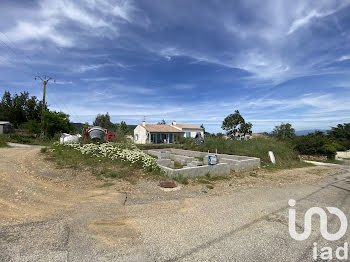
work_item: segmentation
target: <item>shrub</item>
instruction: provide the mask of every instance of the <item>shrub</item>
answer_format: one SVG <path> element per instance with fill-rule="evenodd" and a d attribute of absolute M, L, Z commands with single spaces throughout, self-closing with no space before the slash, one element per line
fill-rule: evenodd
<path fill-rule="evenodd" d="M 300 154 L 309 155 L 325 155 L 330 159 L 334 159 L 337 150 L 341 149 L 343 147 L 333 140 L 333 139 L 321 132 L 316 132 L 303 136 L 295 137 L 293 140 L 294 148 L 300 152 Z"/>
<path fill-rule="evenodd" d="M 78 143 L 64 144 L 59 144 L 58 142 L 54 142 L 52 148 L 53 151 L 57 150 L 63 153 L 65 151 L 69 150 L 73 150 L 78 152 L 83 155 L 87 158 L 108 159 L 132 167 L 136 168 L 141 169 L 149 173 L 158 174 L 162 174 L 162 170 L 158 165 L 156 159 L 144 153 L 135 146 L 134 144 L 120 143 L 86 144 L 82 145 Z"/>
<path fill-rule="evenodd" d="M 6 139 L 5 135 L 1 134 L 0 135 L 0 147 L 8 147 L 7 143 L 7 139 Z"/>

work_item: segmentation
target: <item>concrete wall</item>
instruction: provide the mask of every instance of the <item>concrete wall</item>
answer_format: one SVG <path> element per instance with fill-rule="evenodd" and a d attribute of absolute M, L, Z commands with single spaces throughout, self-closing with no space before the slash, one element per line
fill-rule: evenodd
<path fill-rule="evenodd" d="M 187 150 L 171 148 L 169 149 L 172 154 L 185 155 L 183 156 L 194 157 L 204 157 L 209 153 L 196 151 Z"/>
<path fill-rule="evenodd" d="M 0 134 L 3 134 L 4 133 L 3 126 L 4 125 L 0 125 Z"/>
<path fill-rule="evenodd" d="M 231 169 L 235 170 L 236 172 L 239 171 L 250 170 L 255 169 L 260 167 L 260 159 L 258 158 L 243 156 L 234 155 L 222 154 L 217 154 L 219 163 L 228 163 Z M 203 152 L 187 150 L 177 149 L 171 148 L 170 150 L 172 154 L 184 155 L 184 156 L 200 158 L 204 158 L 203 164 L 207 164 L 208 162 L 208 154 L 207 152 Z M 211 156 L 214 153 L 210 153 Z"/>
<path fill-rule="evenodd" d="M 134 129 L 134 143 L 139 144 L 146 144 L 146 141 L 148 137 L 147 136 L 147 132 L 145 128 L 143 126 L 139 125 Z M 135 135 L 138 135 L 138 139 L 136 141 L 135 139 Z"/>
<path fill-rule="evenodd" d="M 335 157 L 336 159 L 343 158 L 350 158 L 350 150 L 346 151 L 339 151 L 336 153 L 336 157 Z"/>
<path fill-rule="evenodd" d="M 230 169 L 228 165 L 225 163 L 219 163 L 219 164 L 212 166 L 207 166 L 189 167 L 185 167 L 181 169 L 174 169 L 163 166 L 160 167 L 165 171 L 166 175 L 170 177 L 175 177 L 181 175 L 184 177 L 192 177 L 203 176 L 208 172 L 212 175 L 226 175 L 230 173 Z"/>
<path fill-rule="evenodd" d="M 165 171 L 168 176 L 176 176 L 180 174 L 190 177 L 197 176 L 203 176 L 208 172 L 213 175 L 218 174 L 226 174 L 230 173 L 230 170 L 234 170 L 235 172 L 251 170 L 255 169 L 260 167 L 260 159 L 258 158 L 234 155 L 222 154 L 217 154 L 218 158 L 218 164 L 213 166 L 208 166 L 208 152 L 203 152 L 170 148 L 166 149 L 145 150 L 144 152 L 158 157 L 160 160 L 164 156 L 168 157 L 169 155 L 170 160 L 179 162 L 183 165 L 191 165 L 191 161 L 198 161 L 197 157 L 198 158 L 203 158 L 203 162 L 204 166 L 200 166 L 190 167 L 188 166 L 181 169 L 177 169 L 171 170 L 165 167 L 169 167 L 169 163 L 163 166 L 159 163 Z"/>

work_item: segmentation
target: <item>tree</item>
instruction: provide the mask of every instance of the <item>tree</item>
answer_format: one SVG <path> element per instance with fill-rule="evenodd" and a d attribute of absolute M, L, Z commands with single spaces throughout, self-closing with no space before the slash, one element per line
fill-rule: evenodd
<path fill-rule="evenodd" d="M 251 125 L 253 124 L 249 122 L 247 123 L 242 123 L 239 130 L 239 133 L 241 133 L 243 137 L 247 135 L 248 133 L 249 135 L 252 134 L 252 130 L 251 130 L 253 125 Z"/>
<path fill-rule="evenodd" d="M 246 123 L 244 119 L 238 110 L 235 110 L 235 113 L 233 114 L 228 115 L 224 120 L 221 128 L 226 131 L 227 136 L 233 139 L 236 139 L 246 135 L 247 134 L 251 134 L 252 132 L 252 123 L 248 122 Z"/>
<path fill-rule="evenodd" d="M 125 135 L 128 133 L 129 129 L 125 121 L 121 121 L 120 126 L 119 128 L 122 134 Z"/>
<path fill-rule="evenodd" d="M 11 122 L 15 127 L 19 127 L 22 124 L 32 120 L 40 123 L 42 106 L 42 101 L 38 101 L 35 96 L 29 97 L 29 92 L 21 92 L 18 96 L 18 94 L 11 95 L 10 91 L 5 91 L 1 100 L 0 105 L 0 120 L 6 120 Z"/>
<path fill-rule="evenodd" d="M 345 147 L 346 149 L 350 149 L 350 123 L 346 123 L 342 124 L 338 124 L 337 127 L 333 127 L 327 132 L 329 136 L 333 138 L 339 143 Z"/>
<path fill-rule="evenodd" d="M 156 124 L 162 125 L 166 125 L 166 122 L 163 118 L 161 121 Z"/>
<path fill-rule="evenodd" d="M 320 131 L 316 131 L 315 133 L 311 133 L 307 135 L 303 136 L 296 136 L 293 140 L 294 148 L 299 151 L 299 153 L 307 155 L 326 155 L 331 159 L 335 158 L 336 151 L 340 149 L 341 147 L 340 145 L 328 136 L 324 134 L 324 133 Z"/>
<path fill-rule="evenodd" d="M 12 103 L 12 99 L 11 95 L 9 91 L 5 91 L 2 98 L 0 105 L 0 120 L 4 120 L 11 121 L 10 118 L 13 105 Z"/>
<path fill-rule="evenodd" d="M 276 125 L 274 129 L 272 132 L 272 136 L 273 136 L 280 140 L 290 139 L 294 137 L 295 135 L 295 130 L 290 123 L 283 124 L 283 122 L 281 125 L 277 126 Z"/>
<path fill-rule="evenodd" d="M 111 122 L 110 117 L 108 112 L 105 114 L 98 114 L 96 117 L 94 122 L 93 123 L 94 126 L 98 126 L 111 130 L 111 129 L 115 129 L 115 125 Z"/>
<path fill-rule="evenodd" d="M 69 120 L 69 115 L 66 114 L 62 112 L 50 111 L 46 111 L 43 113 L 44 127 L 44 131 L 46 136 L 49 137 L 53 137 L 55 134 L 60 132 L 69 133 L 74 129 L 72 124 Z"/>

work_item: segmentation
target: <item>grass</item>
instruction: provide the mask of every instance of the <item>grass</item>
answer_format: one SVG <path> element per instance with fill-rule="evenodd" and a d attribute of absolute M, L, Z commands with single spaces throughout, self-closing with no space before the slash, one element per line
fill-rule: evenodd
<path fill-rule="evenodd" d="M 57 140 L 58 139 L 47 139 L 49 138 L 41 139 L 33 134 L 24 134 L 12 133 L 10 134 L 0 134 L 0 147 L 3 147 L 4 143 L 9 142 L 22 144 L 37 145 L 50 146 L 53 142 Z"/>
<path fill-rule="evenodd" d="M 122 179 L 134 184 L 140 176 L 150 175 L 146 178 L 158 178 L 156 177 L 163 178 L 162 174 L 146 173 L 142 170 L 138 168 L 131 166 L 127 163 L 102 157 L 98 158 L 87 155 L 82 154 L 78 152 L 72 148 L 60 145 L 51 147 L 53 148 L 49 149 L 40 150 L 44 153 L 47 153 L 47 159 L 53 161 L 57 163 L 58 167 L 66 167 L 73 168 L 79 170 L 89 171 L 95 176 L 99 179 L 106 178 Z"/>
<path fill-rule="evenodd" d="M 216 181 L 222 180 L 226 180 L 229 179 L 229 176 L 219 176 L 217 175 L 213 176 L 208 172 L 203 176 L 195 178 L 195 182 L 196 181 L 201 184 L 205 184 L 208 189 L 213 189 L 214 187 L 213 183 Z"/>
<path fill-rule="evenodd" d="M 3 147 L 8 147 L 7 142 L 7 140 L 5 136 L 6 135 L 0 134 L 0 148 Z"/>
<path fill-rule="evenodd" d="M 173 181 L 174 180 L 180 183 L 185 185 L 189 184 L 188 178 L 187 177 L 183 177 L 180 173 L 177 177 L 173 177 Z"/>
<path fill-rule="evenodd" d="M 203 144 L 197 145 L 193 143 L 188 144 L 176 144 L 154 145 L 150 144 L 144 145 L 138 145 L 139 148 L 144 149 L 171 148 L 178 148 L 199 151 L 206 152 L 208 151 L 213 152 L 217 151 L 222 154 L 227 154 L 247 156 L 260 158 L 262 168 L 271 169 L 277 169 L 296 168 L 310 166 L 310 165 L 299 160 L 297 151 L 293 150 L 291 145 L 287 142 L 279 141 L 273 138 L 256 138 L 246 141 L 228 140 L 221 138 L 216 138 L 208 137 Z M 274 152 L 276 160 L 276 164 L 272 164 L 267 153 L 270 151 Z"/>
<path fill-rule="evenodd" d="M 180 162 L 176 161 L 174 161 L 174 169 L 179 169 L 183 168 L 183 167 Z"/>
<path fill-rule="evenodd" d="M 105 182 L 104 184 L 100 186 L 101 188 L 104 187 L 108 187 L 113 185 L 116 183 L 109 182 Z"/>
<path fill-rule="evenodd" d="M 344 162 L 340 160 L 330 159 L 326 160 L 318 160 L 317 162 L 329 163 L 336 164 L 340 164 L 340 165 L 344 164 Z"/>
<path fill-rule="evenodd" d="M 43 148 L 41 148 L 40 151 L 42 153 L 46 153 L 47 152 L 47 148 L 45 147 Z"/>

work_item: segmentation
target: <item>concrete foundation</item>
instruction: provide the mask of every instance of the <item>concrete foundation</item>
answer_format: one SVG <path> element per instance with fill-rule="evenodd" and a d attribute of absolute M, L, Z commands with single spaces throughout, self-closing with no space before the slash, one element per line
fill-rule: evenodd
<path fill-rule="evenodd" d="M 158 157 L 158 163 L 165 172 L 167 176 L 172 177 L 177 176 L 180 174 L 185 177 L 189 177 L 202 176 L 209 172 L 212 175 L 220 175 L 229 174 L 232 169 L 236 172 L 252 170 L 260 167 L 260 159 L 258 158 L 234 155 L 222 154 L 217 154 L 218 160 L 218 165 L 208 166 L 208 156 L 213 154 L 205 152 L 178 149 L 170 148 L 165 149 L 145 150 L 145 153 Z M 172 169 L 175 160 L 185 166 L 180 169 Z"/>

